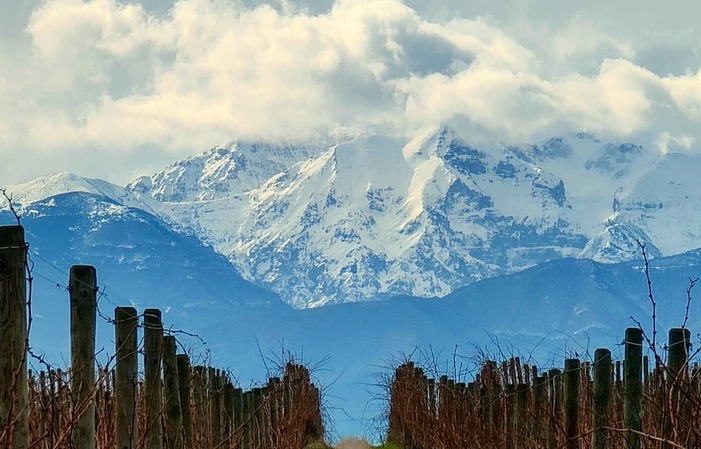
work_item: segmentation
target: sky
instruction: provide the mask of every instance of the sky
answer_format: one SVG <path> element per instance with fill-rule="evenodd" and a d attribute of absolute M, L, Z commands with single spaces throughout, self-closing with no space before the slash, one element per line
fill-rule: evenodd
<path fill-rule="evenodd" d="M 12 184 L 64 170 L 121 184 L 233 139 L 295 140 L 362 133 L 403 133 L 440 123 L 453 123 L 467 140 L 514 143 L 529 142 L 570 132 L 591 132 L 605 138 L 630 140 L 665 151 L 698 151 L 701 147 L 701 4 L 696 0 L 468 0 L 309 0 L 305 2 L 246 0 L 143 0 L 135 3 L 124 0 L 0 0 L 0 185 Z"/>

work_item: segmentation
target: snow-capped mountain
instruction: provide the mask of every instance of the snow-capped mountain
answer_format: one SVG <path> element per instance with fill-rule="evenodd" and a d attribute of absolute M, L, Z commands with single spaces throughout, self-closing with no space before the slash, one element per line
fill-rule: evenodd
<path fill-rule="evenodd" d="M 201 155 L 176 162 L 155 175 L 141 177 L 128 185 L 129 190 L 149 195 L 161 202 L 175 203 L 225 199 L 247 192 L 258 187 L 271 178 L 299 162 L 316 157 L 323 151 L 324 146 L 318 143 L 277 145 L 261 142 L 247 142 L 236 140 L 226 145 L 214 148 Z"/>
<path fill-rule="evenodd" d="M 86 179 L 70 174 L 57 174 L 21 185 L 7 187 L 25 230 L 37 286 L 40 290 L 37 305 L 43 313 L 52 314 L 54 309 L 65 306 L 64 302 L 53 304 L 44 302 L 42 289 L 48 280 L 50 287 L 66 283 L 68 269 L 74 264 L 92 264 L 98 269 L 99 286 L 107 287 L 108 294 L 122 305 L 137 304 L 141 307 L 162 306 L 180 315 L 213 305 L 233 305 L 239 307 L 287 307 L 271 292 L 244 280 L 226 258 L 206 246 L 197 238 L 184 234 L 162 219 L 146 210 L 149 206 L 121 187 L 100 180 Z M 15 220 L 3 202 L 0 212 L 0 224 L 14 224 Z"/>
<path fill-rule="evenodd" d="M 695 247 L 701 224 L 693 216 L 695 196 L 697 180 L 691 174 L 676 187 L 668 182 L 697 161 L 692 155 L 665 155 L 636 144 L 604 142 L 586 134 L 555 138 L 533 145 L 474 148 L 452 128 L 440 127 L 424 130 L 408 137 L 363 136 L 324 150 L 251 152 L 248 146 L 232 146 L 213 150 L 198 158 L 176 164 L 151 178 L 151 190 L 143 189 L 143 179 L 128 187 L 136 192 L 149 193 L 161 200 L 160 212 L 192 232 L 230 259 L 246 279 L 272 289 L 296 307 L 310 307 L 336 302 L 361 301 L 379 297 L 406 294 L 427 297 L 446 295 L 456 288 L 478 280 L 514 272 L 555 258 L 582 257 L 604 262 L 624 261 L 640 256 L 636 240 L 645 241 L 652 256 L 676 254 Z M 215 178 L 227 188 L 213 188 Z M 673 222 L 683 223 L 673 234 Z M 177 190 L 177 195 L 160 195 Z"/>
<path fill-rule="evenodd" d="M 166 222 L 199 238 L 229 259 L 245 279 L 271 290 L 296 307 L 313 307 L 330 303 L 362 301 L 398 295 L 429 297 L 442 296 L 478 280 L 511 273 L 554 259 L 576 257 L 611 263 L 639 258 L 638 240 L 646 242 L 650 256 L 674 255 L 700 246 L 701 218 L 695 213 L 701 207 L 701 177 L 694 175 L 701 159 L 692 153 L 662 154 L 643 145 L 626 142 L 603 142 L 588 134 L 564 136 L 531 145 L 476 148 L 454 130 L 439 126 L 407 136 L 363 136 L 328 147 L 318 144 L 278 145 L 237 141 L 174 164 L 150 177 L 142 177 L 123 188 L 97 180 L 88 180 L 68 175 L 44 178 L 18 187 L 15 198 L 21 203 L 46 198 L 50 191 L 85 191 L 105 195 L 117 203 L 159 215 Z"/>
<path fill-rule="evenodd" d="M 249 211 L 240 226 L 236 245 L 226 252 L 246 277 L 267 283 L 276 291 L 287 292 L 286 296 L 295 306 L 320 305 L 328 302 L 366 300 L 377 295 L 413 294 L 420 296 L 444 296 L 455 287 L 555 258 L 576 255 L 587 240 L 557 213 L 568 204 L 562 181 L 532 164 L 502 151 L 494 153 L 480 151 L 459 140 L 447 129 L 417 136 L 408 142 L 402 139 L 374 136 L 361 138 L 332 147 L 317 159 L 296 165 L 249 194 Z"/>

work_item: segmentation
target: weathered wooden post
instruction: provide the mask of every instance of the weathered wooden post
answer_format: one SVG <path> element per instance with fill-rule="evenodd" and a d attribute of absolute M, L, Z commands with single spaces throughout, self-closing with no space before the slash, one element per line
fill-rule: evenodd
<path fill-rule="evenodd" d="M 243 416 L 244 422 L 243 449 L 253 449 L 253 431 L 254 427 L 253 418 L 253 391 L 248 391 L 243 394 L 243 400 L 244 412 Z"/>
<path fill-rule="evenodd" d="M 59 402 L 58 398 L 60 374 L 55 370 L 51 369 L 49 371 L 49 393 L 51 397 L 51 432 L 49 440 L 52 448 L 55 446 L 55 443 L 60 434 L 60 423 Z"/>
<path fill-rule="evenodd" d="M 179 354 L 177 357 L 178 376 L 180 401 L 182 410 L 182 423 L 184 431 L 185 441 L 185 448 L 192 449 L 194 444 L 193 427 L 190 399 L 191 383 L 191 372 L 189 356 L 185 354 Z"/>
<path fill-rule="evenodd" d="M 562 373 L 559 369 L 551 369 L 548 373 L 550 397 L 550 412 L 548 415 L 548 449 L 554 449 L 560 447 L 559 443 L 560 425 L 558 424 L 562 422 L 562 406 L 563 402 Z"/>
<path fill-rule="evenodd" d="M 624 398 L 624 425 L 627 430 L 626 435 L 627 449 L 640 449 L 641 445 L 640 434 L 642 431 L 642 347 L 643 337 L 641 329 L 632 327 L 625 330 L 625 360 L 623 368 Z"/>
<path fill-rule="evenodd" d="M 117 307 L 114 312 L 115 320 L 115 334 L 116 356 L 115 379 L 116 413 L 116 449 L 135 449 L 138 442 L 137 398 L 138 368 L 138 338 L 137 331 L 138 325 L 136 309 L 131 307 Z"/>
<path fill-rule="evenodd" d="M 243 392 L 241 388 L 235 388 L 234 413 L 234 430 L 240 433 L 242 431 L 241 427 L 244 422 L 244 418 L 243 414 L 244 410 L 243 399 Z"/>
<path fill-rule="evenodd" d="M 505 415 L 504 419 L 505 427 L 505 433 L 506 449 L 514 449 L 515 445 L 515 414 L 515 406 L 516 400 L 515 396 L 516 392 L 516 386 L 512 384 L 506 384 L 504 389 L 505 393 Z"/>
<path fill-rule="evenodd" d="M 547 415 L 546 398 L 546 386 L 547 378 L 543 376 L 538 376 L 537 371 L 533 371 L 532 375 L 533 381 L 534 409 L 534 419 L 532 429 L 532 435 L 538 447 L 545 447 L 547 442 L 544 433 L 543 435 L 544 423 L 544 419 Z"/>
<path fill-rule="evenodd" d="M 5 440 L 0 442 L 13 449 L 25 449 L 29 446 L 28 411 L 29 395 L 27 365 L 27 312 L 26 271 L 27 251 L 24 235 L 24 229 L 20 226 L 0 226 L 0 437 L 5 432 Z"/>
<path fill-rule="evenodd" d="M 51 435 L 51 430 L 50 426 L 51 418 L 50 414 L 51 406 L 47 385 L 47 379 L 45 371 L 40 371 L 39 382 L 41 395 L 40 396 L 40 402 L 42 410 L 40 425 L 39 430 L 41 435 Z M 42 449 L 52 448 L 49 445 L 50 437 L 45 437 L 42 445 Z"/>
<path fill-rule="evenodd" d="M 165 402 L 166 406 L 165 411 L 166 437 L 168 449 L 183 449 L 184 441 L 182 422 L 182 410 L 180 402 L 180 397 L 176 353 L 176 340 L 174 336 L 171 335 L 163 337 L 163 369 Z"/>
<path fill-rule="evenodd" d="M 200 364 L 192 368 L 193 377 L 192 382 L 193 386 L 192 390 L 194 410 L 193 421 L 193 426 L 195 446 L 200 447 L 205 447 L 209 444 L 208 429 L 207 424 L 205 400 L 206 400 L 206 368 Z"/>
<path fill-rule="evenodd" d="M 254 425 L 253 437 L 254 447 L 258 447 L 262 443 L 263 407 L 263 396 L 262 389 L 258 387 L 253 389 L 253 418 L 252 418 Z"/>
<path fill-rule="evenodd" d="M 530 439 L 527 425 L 529 413 L 528 409 L 529 395 L 529 385 L 525 383 L 521 383 L 516 386 L 516 404 L 515 427 L 515 447 L 520 449 L 526 447 Z"/>
<path fill-rule="evenodd" d="M 580 397 L 581 367 L 579 359 L 565 359 L 564 385 L 565 383 L 565 417 L 566 447 L 569 449 L 579 449 L 580 445 L 579 440 L 579 419 Z"/>
<path fill-rule="evenodd" d="M 611 381 L 612 377 L 611 351 L 605 348 L 600 348 L 595 351 L 594 360 L 593 405 L 593 422 L 594 426 L 593 443 L 593 449 L 606 449 L 608 434 L 607 428 L 609 424 L 610 408 L 610 404 L 612 389 Z"/>
<path fill-rule="evenodd" d="M 96 299 L 97 285 L 96 270 L 93 266 L 77 265 L 70 268 L 69 286 L 71 310 L 70 328 L 71 332 L 71 392 L 73 399 L 73 414 L 75 422 L 72 432 L 72 441 L 74 449 L 95 449 L 95 400 L 94 396 L 95 376 L 95 339 L 96 335 L 97 303 Z"/>
<path fill-rule="evenodd" d="M 233 425 L 234 403 L 234 388 L 228 377 L 224 377 L 223 400 L 224 419 L 223 438 L 226 443 L 224 446 L 227 447 L 231 444 L 233 431 L 232 432 Z"/>
<path fill-rule="evenodd" d="M 145 309 L 144 314 L 144 390 L 145 397 L 146 419 L 144 432 L 146 445 L 144 449 L 162 449 L 163 444 L 162 418 L 162 410 L 161 371 L 163 343 L 163 327 L 161 319 L 161 311 L 157 309 Z"/>
<path fill-rule="evenodd" d="M 673 440 L 674 431 L 670 415 L 675 409 L 680 412 L 676 418 L 677 424 L 681 427 L 688 418 L 688 411 L 680 404 L 683 400 L 683 395 L 681 390 L 688 370 L 688 352 L 690 344 L 690 338 L 691 334 L 689 330 L 685 328 L 673 328 L 669 330 L 668 339 L 668 349 L 669 347 L 667 370 L 667 390 L 669 393 L 669 398 L 665 407 L 669 407 L 665 414 L 664 433 L 665 440 Z M 672 447 L 669 443 L 666 447 Z"/>
<path fill-rule="evenodd" d="M 221 392 L 222 386 L 220 372 L 211 367 L 209 368 L 210 390 L 209 396 L 210 400 L 211 432 L 213 447 L 218 447 L 221 442 Z"/>
<path fill-rule="evenodd" d="M 272 378 L 270 381 L 272 392 L 270 399 L 271 424 L 272 438 L 272 444 L 274 448 L 277 444 L 278 440 L 279 420 L 279 401 L 281 390 L 281 382 L 279 378 Z"/>

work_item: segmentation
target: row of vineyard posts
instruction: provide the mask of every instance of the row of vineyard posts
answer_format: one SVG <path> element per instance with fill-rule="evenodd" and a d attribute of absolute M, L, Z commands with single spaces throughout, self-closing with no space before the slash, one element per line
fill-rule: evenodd
<path fill-rule="evenodd" d="M 669 331 L 666 364 L 655 352 L 652 371 L 648 356 L 643 356 L 643 342 L 650 343 L 640 328 L 628 328 L 625 333 L 625 357 L 623 361 L 612 361 L 611 350 L 604 348 L 596 349 L 593 362 L 583 362 L 576 358 L 565 359 L 564 370 L 554 369 L 540 373 L 538 367 L 521 364 L 517 356 L 499 364 L 491 360 L 485 361 L 472 383 L 461 383 L 442 375 L 437 381 L 426 376 L 423 370 L 410 361 L 398 366 L 391 381 L 388 439 L 404 449 L 496 448 L 503 449 L 556 448 L 579 449 L 697 448 L 701 447 L 701 370 L 697 364 L 689 368 L 690 331 L 685 328 L 674 328 Z"/>
<path fill-rule="evenodd" d="M 307 368 L 291 361 L 282 370 L 282 378 L 271 378 L 266 385 L 246 391 L 236 387 L 228 374 L 208 366 L 191 366 L 188 354 L 177 354 L 177 338 L 164 332 L 160 309 L 146 309 L 140 317 L 133 307 L 117 307 L 114 314 L 115 342 L 114 369 L 96 366 L 95 343 L 97 315 L 97 273 L 93 266 L 79 265 L 71 267 L 69 285 L 71 315 L 70 332 L 71 366 L 66 370 L 56 369 L 42 361 L 46 368 L 37 375 L 27 369 L 29 347 L 26 267 L 27 247 L 22 226 L 1 226 L 0 231 L 0 447 L 10 449 L 136 449 L 300 449 L 309 443 L 323 438 L 324 429 L 322 420 L 320 391 L 312 382 Z M 143 377 L 138 372 L 138 355 L 143 352 Z M 139 348 L 139 329 L 143 329 L 143 348 Z"/>

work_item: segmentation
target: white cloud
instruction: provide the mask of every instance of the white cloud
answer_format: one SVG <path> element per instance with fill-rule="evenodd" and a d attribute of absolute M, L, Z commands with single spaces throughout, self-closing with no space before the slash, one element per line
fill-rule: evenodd
<path fill-rule="evenodd" d="M 584 17 L 579 9 L 553 9 L 564 20 L 551 24 L 524 14 L 508 19 L 496 3 L 494 14 L 450 16 L 447 0 L 434 8 L 450 19 L 440 20 L 426 8 L 396 0 L 337 0 L 329 10 L 313 8 L 314 12 L 287 2 L 282 10 L 263 5 L 254 8 L 227 0 L 180 0 L 165 14 L 157 14 L 146 7 L 112 0 L 52 0 L 39 4 L 27 22 L 24 37 L 0 40 L 0 85 L 0 157 L 17 159 L 0 167 L 0 178 L 14 182 L 53 170 L 82 170 L 87 174 L 125 181 L 140 167 L 147 152 L 169 159 L 199 151 L 237 136 L 292 137 L 345 130 L 376 132 L 383 129 L 407 130 L 456 117 L 495 140 L 527 140 L 574 130 L 646 139 L 666 150 L 669 144 L 691 148 L 701 137 L 701 64 L 690 57 L 701 45 L 683 30 L 656 36 L 670 36 L 664 45 L 680 50 L 675 61 L 662 61 L 659 48 L 597 18 L 613 13 L 605 4 L 594 4 L 592 17 Z M 682 73 L 658 73 L 655 67 L 684 67 Z M 104 165 L 104 158 L 120 163 Z"/>

